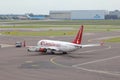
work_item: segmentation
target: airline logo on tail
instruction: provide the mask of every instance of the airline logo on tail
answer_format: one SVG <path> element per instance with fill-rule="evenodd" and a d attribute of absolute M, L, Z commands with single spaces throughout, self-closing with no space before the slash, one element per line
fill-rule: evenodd
<path fill-rule="evenodd" d="M 83 25 L 82 25 L 79 30 L 74 40 L 73 39 L 73 43 L 77 44 L 81 44 L 83 31 Z"/>

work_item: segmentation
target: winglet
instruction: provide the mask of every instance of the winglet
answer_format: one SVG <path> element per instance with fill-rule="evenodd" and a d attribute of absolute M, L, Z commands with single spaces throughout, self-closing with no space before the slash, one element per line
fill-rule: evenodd
<path fill-rule="evenodd" d="M 82 40 L 83 28 L 85 26 L 82 25 L 79 30 L 75 38 L 72 42 L 73 43 L 77 44 L 81 44 Z"/>

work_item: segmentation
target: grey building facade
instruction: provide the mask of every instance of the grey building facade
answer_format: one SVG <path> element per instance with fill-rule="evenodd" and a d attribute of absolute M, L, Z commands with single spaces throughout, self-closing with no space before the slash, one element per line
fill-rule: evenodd
<path fill-rule="evenodd" d="M 105 15 L 108 14 L 108 11 L 104 10 L 72 10 L 70 11 L 50 11 L 50 19 L 57 19 L 70 20 L 100 20 L 105 19 Z"/>
<path fill-rule="evenodd" d="M 120 17 L 120 11 L 118 10 L 114 10 L 116 11 L 111 11 L 110 10 L 109 15 L 116 15 L 119 19 Z"/>
<path fill-rule="evenodd" d="M 50 19 L 55 19 L 66 20 L 70 20 L 71 18 L 71 12 L 69 11 L 50 11 L 50 15 L 49 13 Z"/>

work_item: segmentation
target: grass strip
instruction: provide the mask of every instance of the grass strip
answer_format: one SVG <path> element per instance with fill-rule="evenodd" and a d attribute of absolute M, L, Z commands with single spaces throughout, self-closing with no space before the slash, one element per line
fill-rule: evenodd
<path fill-rule="evenodd" d="M 114 37 L 116 38 L 112 38 L 104 40 L 106 42 L 120 42 L 120 37 Z"/>

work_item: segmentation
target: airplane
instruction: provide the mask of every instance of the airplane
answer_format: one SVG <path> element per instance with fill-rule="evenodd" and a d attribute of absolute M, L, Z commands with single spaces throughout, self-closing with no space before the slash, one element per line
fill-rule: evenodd
<path fill-rule="evenodd" d="M 101 44 L 91 44 L 83 45 L 81 44 L 82 40 L 83 30 L 84 26 L 82 25 L 79 30 L 76 36 L 72 42 L 59 41 L 55 40 L 42 40 L 38 41 L 37 46 L 28 47 L 28 51 L 31 52 L 38 52 L 47 53 L 56 54 L 54 53 L 59 52 L 63 54 L 67 54 L 68 52 L 72 52 L 78 50 L 78 49 L 88 47 L 101 46 Z"/>

